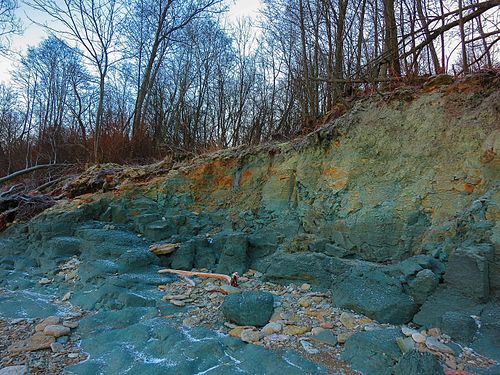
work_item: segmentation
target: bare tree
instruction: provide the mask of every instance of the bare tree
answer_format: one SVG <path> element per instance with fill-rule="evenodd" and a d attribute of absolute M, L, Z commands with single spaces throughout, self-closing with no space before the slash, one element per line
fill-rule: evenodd
<path fill-rule="evenodd" d="M 84 51 L 84 55 L 94 66 L 98 74 L 98 100 L 94 123 L 94 158 L 95 162 L 100 162 L 100 140 L 106 79 L 112 60 L 112 55 L 115 51 L 117 41 L 116 28 L 120 11 L 116 0 L 32 0 L 27 3 L 34 9 L 44 12 L 56 22 L 58 26 L 51 26 L 54 24 L 43 24 L 44 27 L 78 43 Z"/>
<path fill-rule="evenodd" d="M 21 27 L 19 19 L 15 16 L 15 11 L 18 7 L 18 4 L 16 0 L 0 0 L 0 54 L 5 54 L 9 50 L 10 40 L 10 35 L 21 32 Z"/>

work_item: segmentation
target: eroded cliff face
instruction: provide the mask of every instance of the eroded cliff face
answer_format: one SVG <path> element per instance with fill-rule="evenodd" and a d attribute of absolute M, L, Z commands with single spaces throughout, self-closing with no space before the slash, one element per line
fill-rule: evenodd
<path fill-rule="evenodd" d="M 174 167 L 168 173 L 140 186 L 124 183 L 113 192 L 82 197 L 68 204 L 54 207 L 27 224 L 11 227 L 3 237 L 1 254 L 20 254 L 35 259 L 42 273 L 55 267 L 59 255 L 89 255 L 96 263 L 80 268 L 81 293 L 74 291 L 73 302 L 87 309 L 128 307 L 130 298 L 103 284 L 107 275 L 153 265 L 189 270 L 194 268 L 226 273 L 259 270 L 269 280 L 282 283 L 307 282 L 331 292 L 334 304 L 366 315 L 378 321 L 399 324 L 412 321 L 424 327 L 455 327 L 471 314 L 483 318 L 481 330 L 459 339 L 499 359 L 500 308 L 496 302 L 500 293 L 500 95 L 498 79 L 454 84 L 428 93 L 401 91 L 389 100 L 373 98 L 358 101 L 347 114 L 304 138 L 294 142 L 220 151 Z M 173 254 L 159 257 L 134 254 L 127 246 L 139 247 L 159 241 L 181 244 Z M 100 255 L 117 259 L 114 265 L 99 261 Z M 19 270 L 23 265 L 10 258 L 6 262 Z M 98 285 L 90 295 L 84 281 Z M 136 233 L 147 240 L 137 244 Z"/>

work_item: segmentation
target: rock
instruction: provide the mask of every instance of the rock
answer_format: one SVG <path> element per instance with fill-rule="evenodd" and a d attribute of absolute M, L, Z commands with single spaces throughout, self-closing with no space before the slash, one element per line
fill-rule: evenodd
<path fill-rule="evenodd" d="M 178 243 L 165 243 L 163 244 L 154 244 L 149 247 L 149 250 L 156 255 L 167 255 L 172 253 L 177 250 L 180 246 L 182 244 Z"/>
<path fill-rule="evenodd" d="M 342 324 L 343 325 L 348 329 L 352 329 L 357 325 L 356 321 L 356 317 L 352 314 L 347 312 L 342 312 L 339 319 Z"/>
<path fill-rule="evenodd" d="M 62 325 L 71 329 L 74 329 L 78 327 L 78 322 L 76 321 L 63 321 Z"/>
<path fill-rule="evenodd" d="M 413 321 L 417 324 L 424 327 L 439 327 L 442 322 L 442 316 L 451 311 L 459 311 L 464 314 L 469 315 L 480 315 L 482 308 L 475 299 L 464 296 L 461 292 L 453 288 L 443 287 L 440 286 L 432 296 L 423 304 L 418 313 L 414 317 Z"/>
<path fill-rule="evenodd" d="M 282 334 L 274 334 L 267 336 L 262 339 L 266 342 L 284 342 L 290 340 L 290 336 Z"/>
<path fill-rule="evenodd" d="M 434 337 L 439 338 L 441 335 L 441 330 L 439 328 L 435 327 L 431 328 L 430 327 L 427 331 L 427 334 Z"/>
<path fill-rule="evenodd" d="M 63 296 L 61 301 L 64 302 L 68 301 L 71 297 L 72 292 L 70 292 L 72 291 L 68 292 Z"/>
<path fill-rule="evenodd" d="M 51 344 L 55 341 L 54 337 L 46 335 L 41 332 L 36 332 L 34 335 L 27 339 L 15 343 L 11 345 L 8 349 L 9 352 L 15 354 L 23 352 L 31 351 L 35 351 L 50 348 Z"/>
<path fill-rule="evenodd" d="M 290 325 L 286 325 L 283 329 L 283 334 L 292 336 L 297 335 L 302 335 L 310 331 L 312 329 L 308 326 Z"/>
<path fill-rule="evenodd" d="M 247 236 L 245 233 L 235 232 L 220 232 L 214 239 L 215 242 L 223 242 L 222 248 L 220 251 L 220 257 L 215 272 L 230 275 L 234 272 L 238 272 L 240 274 L 244 274 L 248 268 L 248 263 L 249 259 L 247 254 L 248 244 Z"/>
<path fill-rule="evenodd" d="M 300 340 L 300 342 L 303 348 L 307 353 L 311 354 L 315 354 L 319 353 L 319 350 L 313 347 L 313 345 L 307 341 L 303 340 Z"/>
<path fill-rule="evenodd" d="M 186 303 L 184 301 L 178 300 L 170 300 L 169 302 L 173 305 L 179 307 L 184 307 Z"/>
<path fill-rule="evenodd" d="M 52 281 L 52 280 L 47 278 L 43 278 L 39 280 L 39 284 L 42 285 L 46 285 L 51 283 Z"/>
<path fill-rule="evenodd" d="M 330 329 L 334 328 L 334 324 L 331 322 L 324 322 L 320 324 L 320 327 L 324 329 Z"/>
<path fill-rule="evenodd" d="M 309 338 L 311 338 L 311 340 L 319 342 L 333 346 L 337 345 L 338 342 L 337 337 L 333 332 L 332 330 L 323 330 L 315 334 Z"/>
<path fill-rule="evenodd" d="M 27 375 L 28 373 L 28 367 L 23 365 L 18 365 L 20 366 L 8 366 L 1 369 L 0 370 L 0 375 Z"/>
<path fill-rule="evenodd" d="M 490 290 L 489 281 L 489 265 L 493 252 L 491 245 L 475 245 L 477 246 L 462 247 L 455 250 L 450 256 L 447 267 L 447 271 L 444 277 L 446 283 L 451 287 L 458 290 L 467 297 L 480 301 L 484 301 L 488 298 Z"/>
<path fill-rule="evenodd" d="M 426 340 L 426 336 L 425 336 L 419 332 L 413 332 L 411 336 L 413 340 L 414 341 L 418 343 L 424 343 Z"/>
<path fill-rule="evenodd" d="M 260 291 L 251 291 L 225 296 L 221 309 L 226 319 L 239 325 L 244 326 L 264 326 L 269 322 L 274 310 L 274 298 L 271 293 Z"/>
<path fill-rule="evenodd" d="M 310 290 L 311 286 L 311 285 L 307 283 L 303 283 L 305 284 L 302 284 L 300 288 L 302 291 L 306 291 Z"/>
<path fill-rule="evenodd" d="M 272 334 L 281 332 L 282 328 L 283 328 L 281 323 L 275 322 L 270 322 L 263 327 L 261 331 L 265 336 L 271 335 Z"/>
<path fill-rule="evenodd" d="M 57 338 L 56 341 L 61 344 L 65 345 L 69 341 L 69 337 L 67 336 L 61 336 Z"/>
<path fill-rule="evenodd" d="M 50 325 L 55 325 L 60 324 L 61 320 L 61 318 L 57 316 L 50 316 L 46 318 L 41 322 L 35 326 L 35 331 L 38 332 L 43 332 L 46 327 Z"/>
<path fill-rule="evenodd" d="M 259 332 L 251 329 L 246 329 L 242 331 L 240 335 L 241 340 L 245 342 L 250 343 L 256 342 L 260 340 L 261 336 Z"/>
<path fill-rule="evenodd" d="M 439 362 L 431 353 L 421 353 L 415 350 L 413 350 L 404 354 L 398 362 L 394 368 L 394 375 L 444 375 L 444 371 Z"/>
<path fill-rule="evenodd" d="M 71 331 L 70 328 L 66 327 L 62 325 L 49 325 L 47 326 L 46 326 L 43 332 L 45 335 L 50 336 L 57 337 L 70 335 Z"/>
<path fill-rule="evenodd" d="M 11 320 L 11 324 L 15 325 L 26 321 L 26 318 L 18 318 Z"/>
<path fill-rule="evenodd" d="M 300 306 L 306 308 L 310 306 L 311 306 L 311 302 L 310 298 L 306 297 L 303 297 L 299 299 L 298 302 Z"/>
<path fill-rule="evenodd" d="M 64 346 L 60 343 L 56 342 L 53 342 L 50 346 L 52 352 L 56 353 L 63 352 L 64 350 Z"/>
<path fill-rule="evenodd" d="M 79 357 L 79 353 L 69 353 L 67 357 L 71 359 L 74 359 Z"/>
<path fill-rule="evenodd" d="M 413 298 L 415 302 L 419 304 L 423 304 L 426 300 L 436 289 L 438 285 L 439 281 L 438 276 L 428 269 L 423 269 L 417 273 L 414 279 L 408 282 L 408 287 L 409 293 Z"/>
<path fill-rule="evenodd" d="M 379 271 L 372 271 L 368 272 L 357 272 L 349 274 L 341 281 L 334 285 L 332 289 L 332 299 L 334 304 L 339 307 L 349 309 L 367 316 L 382 323 L 400 324 L 409 322 L 417 311 L 418 307 L 410 297 L 403 292 L 400 282 L 395 279 L 388 276 Z"/>
<path fill-rule="evenodd" d="M 470 343 L 473 339 L 476 333 L 478 328 L 476 322 L 472 317 L 462 313 L 458 312 L 446 312 L 442 317 L 442 322 L 441 326 L 443 331 L 447 334 L 453 339 L 462 343 Z"/>
<path fill-rule="evenodd" d="M 406 326 L 402 326 L 401 329 L 402 333 L 406 336 L 408 337 L 415 333 L 418 333 L 418 331 L 414 329 L 410 328 Z"/>
<path fill-rule="evenodd" d="M 396 342 L 397 337 L 402 337 L 399 329 L 392 328 L 390 329 L 383 329 L 366 332 L 359 332 L 352 335 L 345 343 L 345 349 L 341 354 L 341 358 L 351 364 L 352 368 L 364 374 L 388 375 L 392 375 L 392 367 L 396 364 L 402 354 Z"/>
<path fill-rule="evenodd" d="M 241 293 L 242 291 L 240 288 L 231 286 L 232 285 L 223 285 L 219 288 L 224 291 L 224 293 L 228 295 L 231 294 Z"/>
<path fill-rule="evenodd" d="M 245 326 L 241 327 L 239 325 L 238 327 L 232 328 L 229 332 L 228 334 L 232 337 L 236 337 L 240 338 L 241 334 L 244 330 L 248 329 L 249 328 Z"/>
<path fill-rule="evenodd" d="M 427 348 L 444 353 L 454 354 L 454 353 L 453 349 L 442 343 L 436 338 L 432 336 L 428 336 L 425 341 L 425 344 Z"/>
<path fill-rule="evenodd" d="M 396 340 L 396 342 L 398 346 L 403 354 L 408 352 L 414 349 L 415 345 L 413 340 L 411 337 L 407 337 L 403 338 L 402 337 L 398 337 Z"/>
<path fill-rule="evenodd" d="M 351 337 L 353 333 L 349 332 L 345 332 L 337 334 L 337 340 L 339 344 L 343 344 Z"/>

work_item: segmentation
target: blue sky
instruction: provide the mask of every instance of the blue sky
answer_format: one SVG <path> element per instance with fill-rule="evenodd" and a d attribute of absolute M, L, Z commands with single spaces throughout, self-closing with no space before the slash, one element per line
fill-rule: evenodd
<path fill-rule="evenodd" d="M 29 46 L 37 45 L 47 34 L 42 28 L 32 23 L 29 19 L 29 17 L 39 22 L 47 19 L 43 14 L 34 11 L 20 1 L 21 5 L 17 12 L 22 21 L 24 30 L 23 34 L 15 36 L 12 41 L 12 48 L 15 52 L 11 57 L 0 57 L 0 82 L 4 83 L 9 81 L 10 73 L 15 67 L 15 62 L 18 58 L 19 54 L 23 54 Z M 227 17 L 229 22 L 234 22 L 237 18 L 245 16 L 256 17 L 261 4 L 261 0 L 235 0 L 233 5 L 231 5 Z"/>

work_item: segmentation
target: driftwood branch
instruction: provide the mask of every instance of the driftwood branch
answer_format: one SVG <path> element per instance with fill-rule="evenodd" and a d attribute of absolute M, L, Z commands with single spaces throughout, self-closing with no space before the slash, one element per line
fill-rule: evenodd
<path fill-rule="evenodd" d="M 0 184 L 10 180 L 17 177 L 42 169 L 52 168 L 57 167 L 63 166 L 67 166 L 69 164 L 41 164 L 43 165 L 38 165 L 21 170 L 15 172 L 9 175 L 0 178 Z"/>
<path fill-rule="evenodd" d="M 199 272 L 170 269 L 164 269 L 157 272 L 162 273 L 170 273 L 177 274 L 183 276 L 195 276 L 207 278 L 212 278 L 224 280 L 230 285 L 236 287 L 238 286 L 237 279 L 238 281 L 238 274 L 239 273 L 235 272 L 230 276 L 222 274 L 210 273 Z"/>

